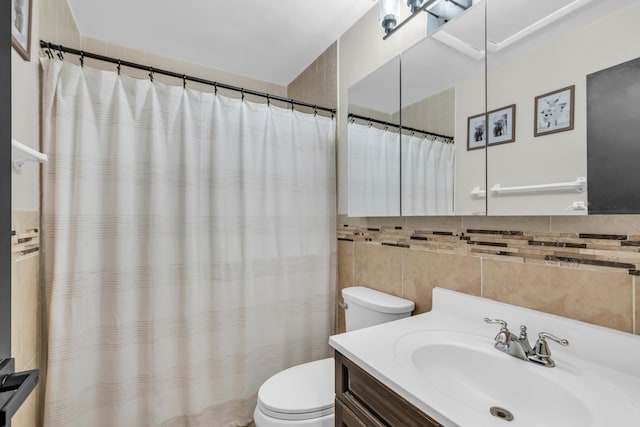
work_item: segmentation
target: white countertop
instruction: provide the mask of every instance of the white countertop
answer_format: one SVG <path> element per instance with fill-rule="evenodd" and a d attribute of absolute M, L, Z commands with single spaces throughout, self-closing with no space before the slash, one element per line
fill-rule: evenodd
<path fill-rule="evenodd" d="M 586 427 L 585 423 L 599 427 L 636 427 L 640 425 L 640 337 L 606 328 L 447 290 L 436 288 L 433 293 L 433 308 L 431 312 L 384 324 L 330 337 L 330 345 L 408 401 L 446 427 L 519 426 L 541 427 L 540 421 L 529 417 L 517 417 L 510 423 L 486 414 L 475 410 L 426 382 L 413 365 L 407 353 L 414 336 L 417 342 L 421 336 L 453 336 L 476 343 L 492 357 L 494 351 L 503 359 L 497 359 L 512 369 L 522 369 L 540 379 L 541 391 L 548 379 L 550 387 L 560 384 L 576 396 L 589 409 L 586 418 L 575 417 L 577 427 Z M 517 332 L 520 324 L 528 326 L 532 346 L 539 331 L 546 331 L 570 341 L 569 347 L 561 347 L 550 341 L 551 353 L 557 367 L 548 368 L 520 360 L 495 350 L 492 345 L 499 326 L 484 324 L 484 317 L 503 319 L 508 322 L 511 332 Z M 512 390 L 526 393 L 528 385 L 523 384 L 523 390 Z M 557 427 L 573 427 L 565 422 Z"/>

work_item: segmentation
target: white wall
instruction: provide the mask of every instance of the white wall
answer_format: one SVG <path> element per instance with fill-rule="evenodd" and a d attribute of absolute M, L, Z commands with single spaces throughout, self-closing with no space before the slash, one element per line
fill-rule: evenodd
<path fill-rule="evenodd" d="M 16 51 L 12 48 L 12 137 L 22 143 L 39 151 L 40 119 L 39 114 L 39 64 L 38 60 L 39 52 L 39 2 L 34 0 L 32 14 L 31 53 L 31 62 L 24 61 Z M 12 176 L 12 210 L 39 211 L 39 165 L 28 161 L 19 173 L 13 169 Z"/>

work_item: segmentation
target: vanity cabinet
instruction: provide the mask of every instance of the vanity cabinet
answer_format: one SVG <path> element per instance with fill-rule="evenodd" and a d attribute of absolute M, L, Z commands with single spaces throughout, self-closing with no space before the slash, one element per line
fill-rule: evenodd
<path fill-rule="evenodd" d="M 335 426 L 340 427 L 381 427 L 385 426 L 398 427 L 444 427 L 424 413 L 338 352 L 335 352 L 335 392 L 336 396 L 335 409 Z"/>

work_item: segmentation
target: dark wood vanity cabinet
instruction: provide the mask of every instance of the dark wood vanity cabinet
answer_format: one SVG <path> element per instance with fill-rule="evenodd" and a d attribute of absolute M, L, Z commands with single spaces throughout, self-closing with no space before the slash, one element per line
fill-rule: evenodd
<path fill-rule="evenodd" d="M 335 352 L 335 392 L 336 396 L 335 407 L 335 426 L 340 427 L 444 427 L 421 411 L 338 352 Z"/>

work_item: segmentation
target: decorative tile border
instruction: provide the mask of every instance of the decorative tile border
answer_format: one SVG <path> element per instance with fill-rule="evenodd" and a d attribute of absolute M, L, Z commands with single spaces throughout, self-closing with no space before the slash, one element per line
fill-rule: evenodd
<path fill-rule="evenodd" d="M 40 247 L 39 238 L 39 229 L 35 228 L 25 230 L 18 233 L 13 229 L 11 237 L 12 253 L 12 259 L 18 259 L 39 252 Z"/>
<path fill-rule="evenodd" d="M 550 264 L 592 269 L 623 272 L 640 277 L 640 235 L 531 232 L 512 230 L 467 229 L 462 231 L 440 230 L 431 230 L 409 227 L 385 226 L 373 228 L 340 224 L 337 231 L 338 240 L 382 245 L 417 250 L 431 250 L 453 252 L 470 256 L 508 258 L 525 262 Z"/>

